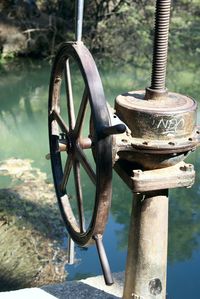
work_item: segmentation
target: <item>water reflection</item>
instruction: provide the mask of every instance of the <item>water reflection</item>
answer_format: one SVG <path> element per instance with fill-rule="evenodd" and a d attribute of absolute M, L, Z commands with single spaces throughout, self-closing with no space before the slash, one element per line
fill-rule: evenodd
<path fill-rule="evenodd" d="M 19 65 L 15 68 L 12 68 L 1 73 L 0 88 L 1 92 L 0 113 L 1 142 L 0 145 L 0 155 L 1 159 L 12 157 L 25 158 L 29 158 L 33 159 L 35 164 L 44 170 L 48 169 L 48 164 L 44 158 L 48 151 L 47 126 L 47 121 L 46 117 L 47 111 L 47 101 L 48 87 L 49 71 L 50 67 L 46 64 L 38 65 L 34 65 L 30 62 L 25 64 Z M 50 173 L 50 167 L 48 171 Z"/>
<path fill-rule="evenodd" d="M 198 158 L 200 151 L 195 152 L 188 160 L 195 165 L 196 173 L 196 182 L 191 189 L 172 190 L 170 194 L 170 207 L 169 230 L 169 261 L 172 263 L 178 262 L 191 259 L 193 252 L 199 250 L 200 246 L 199 242 L 200 232 L 200 212 L 199 197 L 200 175 L 198 170 L 200 169 L 200 162 Z"/>
<path fill-rule="evenodd" d="M 169 227 L 169 249 L 168 258 L 170 263 L 187 260 L 191 258 L 194 251 L 198 250 L 200 247 L 199 241 L 200 233 L 200 207 L 199 203 L 200 189 L 200 174 L 198 170 L 200 167 L 200 162 L 198 158 L 200 151 L 200 149 L 193 153 L 187 161 L 195 165 L 196 173 L 196 181 L 191 189 L 182 188 L 178 189 L 174 189 L 170 191 Z M 112 203 L 112 212 L 117 223 L 123 224 L 123 230 L 117 232 L 118 244 L 119 249 L 126 249 L 127 243 L 129 222 L 131 211 L 131 200 L 132 196 L 125 185 L 123 185 L 119 178 L 115 175 L 114 180 L 114 193 Z"/>
<path fill-rule="evenodd" d="M 50 67 L 46 64 L 36 65 L 30 63 L 0 73 L 0 88 L 1 92 L 0 107 L 0 126 L 1 130 L 0 159 L 4 160 L 14 157 L 33 160 L 33 165 L 46 173 L 48 180 L 52 182 L 49 162 L 44 157 L 48 152 L 47 113 L 48 84 Z M 173 291 L 177 288 L 180 274 L 175 267 L 181 263 L 188 263 L 188 268 L 199 253 L 200 221 L 199 189 L 200 183 L 200 164 L 198 151 L 189 157 L 190 161 L 195 164 L 197 177 L 195 185 L 190 189 L 178 189 L 170 192 L 169 236 L 169 281 L 168 288 L 172 298 L 186 298 L 184 294 L 187 290 L 187 285 L 182 286 L 182 293 Z M 112 214 L 109 220 L 104 239 L 111 265 L 113 271 L 124 271 L 125 263 L 128 231 L 132 196 L 128 189 L 116 174 L 114 175 L 113 186 Z M 127 69 L 107 70 L 101 70 L 107 99 L 113 107 L 113 100 L 117 94 L 146 86 L 148 71 L 127 67 Z M 67 267 L 70 279 L 101 273 L 95 248 L 82 252 L 77 248 L 77 265 L 71 269 Z M 168 84 L 169 88 L 174 91 L 180 91 L 194 97 L 199 96 L 199 85 L 196 81 L 198 77 L 194 70 L 175 73 L 173 69 L 169 67 L 171 74 Z M 50 215 L 51 211 L 47 203 L 41 210 L 40 203 L 33 201 L 29 206 L 30 213 L 36 208 Z M 3 213 L 12 216 L 18 216 L 18 210 L 13 210 L 2 202 L 0 208 Z M 0 189 L 10 187 L 11 180 L 0 174 Z M 199 265 L 195 265 L 190 276 L 197 278 L 200 274 Z M 36 218 L 32 217 L 30 225 L 32 229 L 38 230 Z M 56 231 L 58 226 L 53 218 L 48 224 Z M 27 205 L 22 198 L 19 205 Z M 2 245 L 2 235 L 0 241 L 0 249 Z M 87 191 L 87 181 L 84 186 Z M 15 287 L 15 280 L 13 276 L 13 284 Z M 0 281 L 7 280 L 6 276 Z M 193 299 L 199 297 L 194 294 Z M 44 228 L 47 222 L 43 222 Z M 177 280 L 177 286 L 173 281 Z M 7 288 L 11 288 L 8 283 Z"/>

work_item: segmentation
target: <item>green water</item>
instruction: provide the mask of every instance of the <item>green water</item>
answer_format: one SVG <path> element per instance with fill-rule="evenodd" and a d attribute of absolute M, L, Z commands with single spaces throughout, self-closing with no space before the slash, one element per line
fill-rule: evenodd
<path fill-rule="evenodd" d="M 24 62 L 0 72 L 0 160 L 5 160 L 11 158 L 31 159 L 34 165 L 47 174 L 48 180 L 52 181 L 50 165 L 49 161 L 44 158 L 49 151 L 48 147 L 47 114 L 48 84 L 50 73 L 50 65 L 42 62 Z M 194 186 L 190 189 L 172 190 L 170 194 L 168 269 L 168 293 L 170 299 L 200 299 L 200 289 L 199 285 L 200 269 L 200 206 L 199 202 L 200 196 L 200 171 L 199 150 L 189 156 L 189 161 L 194 163 L 197 174 Z M 111 267 L 113 272 L 124 271 L 126 257 L 127 239 L 131 205 L 131 194 L 118 176 L 114 174 L 112 207 L 108 225 L 105 234 L 104 241 Z M 107 100 L 113 106 L 114 99 L 118 94 L 132 90 L 140 89 L 149 86 L 149 75 L 150 71 L 147 67 L 142 70 L 130 66 L 122 67 L 101 68 L 101 74 Z M 197 101 L 200 93 L 200 86 L 198 80 L 200 76 L 200 70 L 194 66 L 188 69 L 184 65 L 175 71 L 173 66 L 169 66 L 168 83 L 168 89 L 194 97 Z M 69 274 L 68 279 L 84 277 L 101 273 L 96 251 L 93 247 L 88 250 L 77 249 L 76 255 L 77 261 L 75 266 L 66 266 L 66 270 Z M 11 182 L 9 177 L 0 177 L 0 188 L 9 187 Z M 63 244 L 67 243 L 64 238 Z"/>

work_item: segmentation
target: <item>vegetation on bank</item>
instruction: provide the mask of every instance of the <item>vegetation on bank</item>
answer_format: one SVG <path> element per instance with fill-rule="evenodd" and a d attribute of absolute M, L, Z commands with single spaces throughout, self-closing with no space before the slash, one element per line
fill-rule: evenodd
<path fill-rule="evenodd" d="M 154 21 L 155 1 L 151 0 L 89 0 L 85 1 L 84 24 L 83 34 L 85 43 L 91 50 L 94 53 L 100 57 L 108 58 L 115 62 L 131 62 L 137 65 L 143 64 L 151 59 Z M 0 4 L 0 39 L 1 59 L 6 57 L 25 56 L 50 58 L 54 55 L 60 43 L 66 41 L 74 39 L 74 27 L 75 1 L 63 0 L 51 0 L 47 1 L 41 0 L 32 1 L 24 0 L 2 0 Z M 200 0 L 172 0 L 172 6 L 169 50 L 172 52 L 179 51 L 181 61 L 192 58 L 193 61 L 197 59 L 200 51 L 200 37 L 198 33 L 200 26 Z M 185 51 L 187 51 L 187 57 L 185 57 Z"/>
<path fill-rule="evenodd" d="M 53 187 L 48 181 L 46 175 L 37 168 L 32 167 L 32 161 L 25 159 L 17 159 L 11 158 L 0 162 L 0 169 L 1 183 L 6 179 L 10 180 L 9 188 L 0 188 L 0 199 L 1 203 L 0 212 L 0 232 L 1 236 L 0 241 L 0 292 L 22 288 L 40 286 L 46 284 L 62 282 L 66 279 L 66 275 L 65 266 L 67 258 L 66 250 L 63 247 L 63 240 L 65 233 L 58 208 Z"/>

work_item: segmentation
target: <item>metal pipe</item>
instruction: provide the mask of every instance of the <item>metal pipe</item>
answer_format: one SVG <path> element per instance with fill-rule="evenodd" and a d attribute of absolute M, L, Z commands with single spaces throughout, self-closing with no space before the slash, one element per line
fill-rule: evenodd
<path fill-rule="evenodd" d="M 74 263 L 75 257 L 74 242 L 71 238 L 69 234 L 68 235 L 68 245 L 67 249 L 68 251 L 67 262 L 69 265 L 73 265 Z"/>
<path fill-rule="evenodd" d="M 102 235 L 98 234 L 93 237 L 96 243 L 96 245 L 100 261 L 102 269 L 105 282 L 105 284 L 110 286 L 111 285 L 114 283 L 112 275 L 109 264 L 107 257 L 102 240 Z"/>
<path fill-rule="evenodd" d="M 125 276 L 125 282 L 123 299 L 166 299 L 166 277 L 167 255 L 168 225 L 168 190 L 159 190 L 161 191 L 150 192 L 143 194 L 136 194 L 133 203 L 133 204 L 129 234 L 128 253 Z"/>
<path fill-rule="evenodd" d="M 156 4 L 155 25 L 154 45 L 153 52 L 152 74 L 151 83 L 151 89 L 160 91 L 165 90 L 166 70 L 167 58 L 168 48 L 168 44 L 169 26 L 170 16 L 171 0 L 157 0 Z"/>
<path fill-rule="evenodd" d="M 82 38 L 82 34 L 83 20 L 84 1 L 85 0 L 77 0 L 76 3 L 76 19 L 75 34 L 75 38 L 77 42 L 80 42 Z"/>

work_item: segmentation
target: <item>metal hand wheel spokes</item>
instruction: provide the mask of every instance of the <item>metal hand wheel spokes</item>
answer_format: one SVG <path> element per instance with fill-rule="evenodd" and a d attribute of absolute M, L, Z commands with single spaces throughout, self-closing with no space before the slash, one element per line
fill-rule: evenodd
<path fill-rule="evenodd" d="M 55 59 L 52 71 L 49 92 L 49 130 L 50 152 L 55 188 L 62 216 L 66 225 L 68 231 L 72 239 L 81 246 L 87 245 L 94 239 L 96 235 L 102 235 L 106 224 L 110 205 L 111 195 L 112 163 L 112 136 L 102 136 L 103 129 L 110 126 L 110 121 L 101 81 L 94 61 L 90 53 L 80 41 L 79 43 L 66 43 L 60 49 Z M 74 178 L 74 187 L 76 203 L 74 206 L 74 200 L 70 199 L 68 190 L 72 174 Z M 73 83 L 74 70 L 73 62 L 77 67 L 83 83 Z M 92 187 L 87 187 L 87 198 L 84 196 L 85 192 L 82 179 L 82 172 L 87 174 L 87 179 L 90 183 Z M 94 198 L 88 195 L 93 187 L 94 191 Z M 89 214 L 88 205 L 92 203 L 92 212 Z M 78 100 L 78 109 L 75 108 Z M 92 121 L 92 132 L 90 131 L 91 125 Z M 92 153 L 94 153 L 95 161 L 94 161 Z M 76 90 L 79 95 L 77 99 Z"/>

